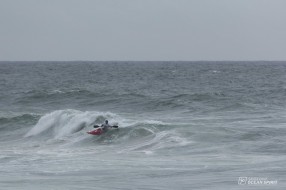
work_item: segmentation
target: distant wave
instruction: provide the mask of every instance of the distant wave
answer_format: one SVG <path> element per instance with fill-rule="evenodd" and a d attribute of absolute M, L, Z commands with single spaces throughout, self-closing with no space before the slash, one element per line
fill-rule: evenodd
<path fill-rule="evenodd" d="M 29 100 L 49 98 L 52 98 L 60 96 L 63 97 L 73 95 L 94 95 L 96 94 L 91 94 L 93 93 L 89 91 L 84 89 L 53 89 L 49 90 L 33 90 L 22 92 L 23 96 L 22 95 L 21 100 Z"/>
<path fill-rule="evenodd" d="M 34 121 L 40 118 L 40 116 L 39 114 L 31 113 L 4 113 L 0 114 L 0 129 L 9 124 L 14 124 L 18 122 L 22 122 L 23 123 L 27 122 Z"/>
<path fill-rule="evenodd" d="M 226 99 L 227 98 L 225 94 L 221 92 L 201 92 L 203 93 L 183 94 L 179 94 L 171 96 L 163 96 L 159 99 L 153 99 L 146 101 L 146 106 L 149 108 L 155 109 L 156 110 L 161 109 L 165 110 L 168 109 L 184 107 L 188 107 L 188 108 L 194 103 L 200 102 L 209 103 L 215 102 Z"/>

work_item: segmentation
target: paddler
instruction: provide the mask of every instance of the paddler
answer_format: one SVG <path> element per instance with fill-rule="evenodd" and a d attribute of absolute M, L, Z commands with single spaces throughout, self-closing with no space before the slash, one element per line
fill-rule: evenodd
<path fill-rule="evenodd" d="M 110 128 L 112 128 L 112 126 L 108 124 L 108 120 L 105 120 L 105 124 L 104 122 L 101 126 L 104 132 L 105 130 L 105 132 Z"/>

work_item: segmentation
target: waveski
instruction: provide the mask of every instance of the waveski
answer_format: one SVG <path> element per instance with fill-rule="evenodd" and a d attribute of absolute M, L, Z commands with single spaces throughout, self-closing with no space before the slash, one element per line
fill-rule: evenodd
<path fill-rule="evenodd" d="M 103 128 L 97 125 L 93 125 L 95 126 L 93 127 L 97 129 L 86 132 L 91 135 L 100 135 L 108 131 L 104 131 Z M 117 129 L 118 129 L 118 126 L 112 126 L 112 128 Z"/>

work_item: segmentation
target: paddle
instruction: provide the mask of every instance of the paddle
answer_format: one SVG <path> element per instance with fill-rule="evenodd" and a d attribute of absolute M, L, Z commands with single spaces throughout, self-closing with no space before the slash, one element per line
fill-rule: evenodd
<path fill-rule="evenodd" d="M 92 126 L 95 128 L 99 128 L 101 126 L 96 125 Z M 114 128 L 118 128 L 118 126 L 111 126 Z"/>

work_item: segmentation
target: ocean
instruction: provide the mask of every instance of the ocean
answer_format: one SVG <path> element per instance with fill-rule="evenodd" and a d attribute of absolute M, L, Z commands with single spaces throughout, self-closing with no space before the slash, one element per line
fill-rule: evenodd
<path fill-rule="evenodd" d="M 201 189 L 286 189 L 286 62 L 265 62 L 261 61 L 251 62 L 138 62 L 100 62 L 75 61 L 71 62 L 0 62 L 0 189 L 7 190 L 73 190 L 84 189 L 111 190 L 115 189 L 130 190 L 178 190 Z M 112 125 L 119 125 L 118 129 L 111 130 L 99 136 L 86 134 L 96 125 L 103 123 L 107 118 Z"/>

